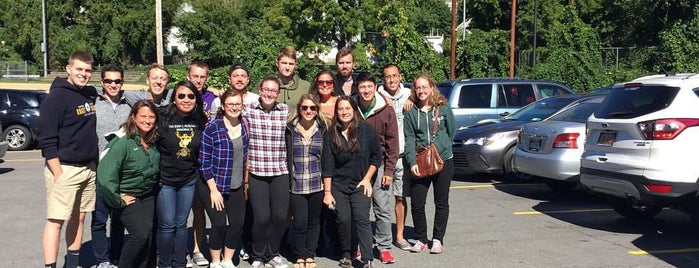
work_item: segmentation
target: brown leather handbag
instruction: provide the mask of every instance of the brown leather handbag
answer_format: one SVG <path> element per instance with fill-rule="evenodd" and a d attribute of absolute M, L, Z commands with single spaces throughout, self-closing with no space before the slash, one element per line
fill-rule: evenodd
<path fill-rule="evenodd" d="M 416 160 L 420 176 L 413 176 L 416 178 L 423 178 L 431 176 L 437 174 L 442 170 L 444 166 L 444 162 L 439 153 L 434 142 L 434 138 L 436 137 L 437 127 L 439 123 L 438 119 L 439 111 L 439 106 L 437 106 L 433 117 L 433 122 L 434 122 L 431 135 L 432 136 L 429 144 L 427 147 L 421 146 L 416 149 Z"/>

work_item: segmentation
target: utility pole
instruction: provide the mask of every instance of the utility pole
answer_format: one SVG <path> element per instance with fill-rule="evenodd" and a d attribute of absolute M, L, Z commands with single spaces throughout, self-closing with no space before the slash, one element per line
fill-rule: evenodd
<path fill-rule="evenodd" d="M 515 64 L 515 32 L 516 26 L 516 0 L 512 0 L 511 19 L 511 24 L 510 45 L 510 57 L 509 64 L 510 62 L 509 70 L 509 74 L 510 78 L 514 78 Z"/>
<path fill-rule="evenodd" d="M 164 64 L 163 57 L 163 42 L 162 19 L 162 0 L 155 0 L 156 2 L 155 12 L 156 36 L 156 58 L 158 64 Z"/>
<path fill-rule="evenodd" d="M 451 32 L 450 45 L 451 43 L 450 60 L 450 79 L 455 79 L 455 74 L 456 42 L 456 19 L 457 21 L 456 13 L 456 9 L 458 8 L 456 0 L 452 0 L 452 6 L 451 11 L 452 15 Z"/>
<path fill-rule="evenodd" d="M 533 44 L 532 63 L 532 67 L 535 67 L 537 54 L 536 55 L 537 43 L 537 27 L 538 7 L 538 0 L 535 0 L 534 22 L 533 37 Z"/>
<path fill-rule="evenodd" d="M 41 49 L 43 56 L 43 77 L 47 77 L 47 65 L 48 67 L 47 60 L 47 39 L 46 18 L 46 0 L 42 0 L 42 40 Z"/>

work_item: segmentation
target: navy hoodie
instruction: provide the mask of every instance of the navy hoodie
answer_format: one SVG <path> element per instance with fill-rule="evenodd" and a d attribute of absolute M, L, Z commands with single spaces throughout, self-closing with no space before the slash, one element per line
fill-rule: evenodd
<path fill-rule="evenodd" d="M 38 146 L 42 151 L 42 155 L 47 159 L 58 158 L 62 164 L 85 165 L 98 159 L 98 142 L 96 130 L 95 100 L 97 96 L 96 88 L 88 85 L 80 89 L 69 83 L 66 78 L 55 78 L 51 86 L 49 94 L 43 100 L 40 109 L 40 115 L 38 121 L 37 131 Z"/>

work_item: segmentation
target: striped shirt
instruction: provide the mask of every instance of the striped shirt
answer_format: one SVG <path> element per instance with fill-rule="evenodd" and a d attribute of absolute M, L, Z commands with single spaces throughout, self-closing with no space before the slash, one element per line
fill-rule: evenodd
<path fill-rule="evenodd" d="M 281 103 L 276 103 L 272 110 L 268 114 L 259 102 L 251 105 L 247 105 L 245 109 L 245 113 L 249 121 L 249 133 L 250 137 L 249 144 L 249 172 L 254 175 L 264 177 L 278 176 L 289 173 L 287 169 L 286 156 L 286 144 L 285 140 L 286 120 L 288 113 L 288 105 Z"/>
<path fill-rule="evenodd" d="M 303 141 L 302 135 L 294 129 L 292 133 L 293 146 L 292 150 L 293 156 L 293 171 L 294 175 L 291 190 L 292 194 L 307 194 L 323 191 L 320 167 L 323 139 L 323 135 L 318 127 L 308 141 Z"/>

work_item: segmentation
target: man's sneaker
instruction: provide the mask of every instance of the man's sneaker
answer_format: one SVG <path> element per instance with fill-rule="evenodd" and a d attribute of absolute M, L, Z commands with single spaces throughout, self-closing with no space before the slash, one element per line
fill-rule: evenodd
<path fill-rule="evenodd" d="M 244 248 L 241 248 L 239 252 L 240 259 L 244 261 L 245 261 L 249 260 L 250 256 L 249 255 Z"/>
<path fill-rule="evenodd" d="M 209 264 L 209 262 L 204 255 L 200 252 L 196 252 L 192 254 L 192 260 L 196 265 L 201 266 L 205 266 Z"/>
<path fill-rule="evenodd" d="M 208 267 L 213 268 L 222 268 L 224 267 L 222 263 L 220 262 L 212 262 L 210 266 Z"/>
<path fill-rule="evenodd" d="M 368 261 L 363 264 L 363 268 L 373 268 L 372 261 Z"/>
<path fill-rule="evenodd" d="M 191 268 L 194 267 L 194 263 L 189 255 L 187 253 L 186 260 L 186 266 L 187 268 Z"/>
<path fill-rule="evenodd" d="M 384 250 L 380 252 L 379 258 L 383 264 L 395 263 L 395 258 L 392 254 L 390 250 Z"/>
<path fill-rule="evenodd" d="M 421 242 L 422 241 L 417 241 L 410 249 L 410 251 L 414 253 L 418 253 L 421 252 L 427 248 L 427 245 Z"/>
<path fill-rule="evenodd" d="M 395 242 L 395 246 L 402 250 L 409 251 L 412 246 L 407 240 L 403 239 L 402 240 L 398 240 Z"/>
<path fill-rule="evenodd" d="M 262 261 L 256 260 L 257 261 L 253 261 L 253 263 L 251 265 L 252 268 L 260 268 L 264 267 L 264 263 L 263 265 Z"/>
<path fill-rule="evenodd" d="M 103 263 L 99 263 L 96 267 L 97 268 L 109 268 L 113 267 L 110 262 L 101 262 Z"/>
<path fill-rule="evenodd" d="M 280 256 L 276 256 L 266 264 L 274 268 L 287 268 L 288 266 L 287 264 L 283 262 L 282 258 Z"/>
<path fill-rule="evenodd" d="M 236 267 L 232 261 L 233 260 L 225 260 L 221 262 L 222 268 L 236 268 Z"/>
<path fill-rule="evenodd" d="M 439 254 L 443 253 L 444 249 L 444 248 L 442 244 L 439 240 L 435 239 L 433 239 L 432 242 L 432 246 L 430 250 L 430 253 L 433 254 Z"/>
<path fill-rule="evenodd" d="M 361 252 L 360 250 L 356 250 L 355 253 L 355 260 L 361 261 L 361 256 L 362 258 Z"/>
<path fill-rule="evenodd" d="M 343 257 L 339 262 L 339 266 L 343 268 L 351 268 L 352 266 L 352 262 L 349 258 L 345 257 Z"/>

